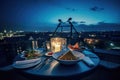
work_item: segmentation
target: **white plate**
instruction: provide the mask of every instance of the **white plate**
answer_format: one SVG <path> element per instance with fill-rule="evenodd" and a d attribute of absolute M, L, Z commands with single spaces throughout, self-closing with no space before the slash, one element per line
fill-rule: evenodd
<path fill-rule="evenodd" d="M 41 62 L 41 58 L 38 58 L 36 59 L 25 60 L 19 61 L 14 62 L 12 66 L 15 68 L 21 69 L 25 68 L 29 68 L 34 66 L 40 63 Z"/>

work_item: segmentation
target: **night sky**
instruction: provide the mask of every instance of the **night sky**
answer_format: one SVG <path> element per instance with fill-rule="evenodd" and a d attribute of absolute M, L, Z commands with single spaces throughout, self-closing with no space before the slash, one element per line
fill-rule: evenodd
<path fill-rule="evenodd" d="M 4 29 L 13 30 L 19 30 L 30 31 L 34 30 L 43 31 L 53 31 L 56 27 L 58 23 L 58 19 L 62 19 L 65 23 L 69 17 L 72 17 L 73 21 L 73 22 L 78 30 L 80 30 L 78 31 L 90 29 L 93 30 L 119 30 L 120 32 L 120 0 L 0 0 L 0 31 L 3 31 Z M 90 27 L 92 27 L 93 24 L 93 28 Z"/>

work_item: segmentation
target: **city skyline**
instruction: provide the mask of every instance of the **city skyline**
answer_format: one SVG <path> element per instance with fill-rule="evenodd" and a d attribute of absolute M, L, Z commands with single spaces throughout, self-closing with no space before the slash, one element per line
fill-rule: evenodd
<path fill-rule="evenodd" d="M 91 24 L 91 25 L 81 24 L 73 22 L 74 27 L 75 27 L 78 32 L 85 32 L 89 31 L 87 32 L 92 31 L 120 31 L 120 24 L 111 23 L 107 23 L 101 22 L 97 24 L 93 24 L 95 25 Z M 19 25 L 9 27 L 5 26 L 7 27 L 0 27 L 0 32 L 4 32 L 5 29 L 7 32 L 8 32 L 12 30 L 13 31 L 20 31 L 35 32 L 54 32 L 57 27 L 58 24 L 54 24 L 54 26 L 47 26 L 41 27 L 38 25 L 39 26 L 34 25 L 36 26 L 30 26 L 32 28 L 29 28 L 29 26 L 23 26 Z M 70 30 L 70 26 L 71 25 L 67 24 L 62 25 L 67 27 L 62 28 L 64 29 L 62 30 L 66 32 L 67 30 L 70 31 L 69 28 Z M 60 29 L 59 29 L 56 31 L 60 31 Z"/>

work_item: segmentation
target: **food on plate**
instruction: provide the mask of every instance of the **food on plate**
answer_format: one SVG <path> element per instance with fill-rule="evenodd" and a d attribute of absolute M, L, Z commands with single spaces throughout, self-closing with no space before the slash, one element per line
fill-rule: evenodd
<path fill-rule="evenodd" d="M 69 44 L 68 47 L 69 48 L 73 50 L 77 50 L 80 49 L 78 41 L 77 43 L 74 44 L 76 45 L 73 45 Z"/>
<path fill-rule="evenodd" d="M 52 55 L 54 53 L 52 52 L 48 52 L 48 55 Z"/>
<path fill-rule="evenodd" d="M 70 50 L 68 51 L 57 59 L 64 60 L 75 60 L 79 59 L 75 56 L 74 55 Z"/>
<path fill-rule="evenodd" d="M 40 55 L 39 51 L 35 50 L 29 50 L 24 52 L 24 57 L 27 59 L 31 59 L 38 58 L 41 54 Z"/>

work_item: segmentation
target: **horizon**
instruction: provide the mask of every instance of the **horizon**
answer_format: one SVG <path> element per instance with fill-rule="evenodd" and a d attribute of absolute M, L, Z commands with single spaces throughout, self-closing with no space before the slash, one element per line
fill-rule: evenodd
<path fill-rule="evenodd" d="M 76 26 L 74 26 L 77 30 L 78 32 L 82 32 L 97 31 L 120 31 L 120 24 L 110 23 L 104 23 L 103 22 L 96 24 L 92 24 L 88 25 L 84 24 L 72 23 Z M 6 27 L 5 29 L 5 27 L 2 29 L 0 29 L 1 32 L 5 31 L 3 30 L 11 31 L 9 30 L 15 31 L 19 31 L 32 32 L 36 32 L 34 31 L 39 32 L 54 32 L 57 27 L 58 24 L 55 25 L 54 23 L 54 26 L 45 26 L 43 27 L 42 25 L 42 27 L 38 25 L 39 26 L 31 26 L 31 28 L 29 29 L 25 29 L 26 26 L 21 26 L 21 28 L 18 28 L 18 26 L 15 27 L 14 25 L 13 28 L 10 28 Z M 65 29 L 68 29 L 71 27 L 69 25 L 62 25 L 67 27 L 63 28 L 66 33 L 68 31 Z M 28 28 L 30 27 L 28 26 L 27 26 Z M 32 31 L 31 29 L 32 27 Z"/>

